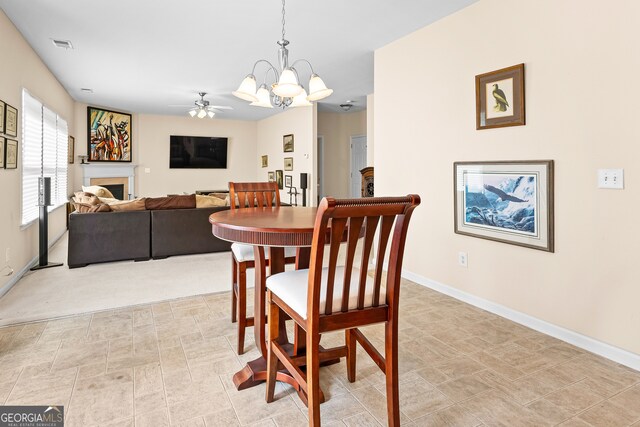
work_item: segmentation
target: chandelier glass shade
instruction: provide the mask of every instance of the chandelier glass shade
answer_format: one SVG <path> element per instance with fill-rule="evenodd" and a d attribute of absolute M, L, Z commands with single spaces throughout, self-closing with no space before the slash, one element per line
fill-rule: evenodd
<path fill-rule="evenodd" d="M 282 0 L 282 39 L 276 43 L 280 46 L 278 50 L 279 69 L 263 58 L 255 62 L 252 72 L 244 78 L 237 90 L 232 92 L 235 97 L 251 102 L 251 106 L 257 106 L 272 109 L 274 105 L 281 108 L 313 105 L 308 101 L 317 101 L 325 98 L 332 94 L 333 90 L 328 88 L 322 80 L 314 71 L 310 62 L 304 59 L 299 59 L 289 65 L 287 46 L 290 42 L 285 39 L 285 0 Z M 309 95 L 299 81 L 300 76 L 296 64 L 307 64 L 311 72 L 310 80 L 308 84 L 309 90 Z M 258 87 L 255 73 L 259 64 L 265 64 L 267 69 L 264 74 L 263 83 Z M 269 87 L 266 80 L 272 74 L 275 81 Z"/>

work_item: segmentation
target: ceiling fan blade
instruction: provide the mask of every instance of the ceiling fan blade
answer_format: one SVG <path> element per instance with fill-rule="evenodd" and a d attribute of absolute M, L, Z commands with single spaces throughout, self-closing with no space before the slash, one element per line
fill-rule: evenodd
<path fill-rule="evenodd" d="M 175 104 L 169 104 L 171 105 L 167 105 L 167 107 L 174 108 L 185 108 L 194 107 L 194 104 L 181 104 L 183 105 Z"/>
<path fill-rule="evenodd" d="M 211 108 L 221 110 L 233 110 L 233 107 L 229 106 L 224 106 L 210 105 L 209 108 Z"/>

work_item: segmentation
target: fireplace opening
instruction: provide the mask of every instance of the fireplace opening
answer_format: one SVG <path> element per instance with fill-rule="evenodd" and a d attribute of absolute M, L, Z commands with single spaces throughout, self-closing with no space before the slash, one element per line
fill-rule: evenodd
<path fill-rule="evenodd" d="M 118 199 L 119 200 L 125 200 L 124 193 L 124 185 L 122 184 L 103 184 L 102 186 L 106 188 L 113 194 L 114 198 Z"/>

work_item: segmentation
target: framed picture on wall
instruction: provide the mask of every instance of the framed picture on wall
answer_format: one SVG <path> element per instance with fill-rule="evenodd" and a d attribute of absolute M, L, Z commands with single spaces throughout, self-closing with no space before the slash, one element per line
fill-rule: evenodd
<path fill-rule="evenodd" d="M 17 137 L 18 112 L 18 110 L 8 104 L 5 104 L 4 109 L 4 133 L 9 136 L 13 137 Z"/>
<path fill-rule="evenodd" d="M 0 133 L 5 133 L 5 127 L 4 123 L 5 113 L 6 104 L 1 100 L 0 101 Z"/>
<path fill-rule="evenodd" d="M 0 168 L 4 168 L 5 166 L 5 140 L 7 140 L 3 137 L 0 137 Z"/>
<path fill-rule="evenodd" d="M 7 169 L 17 169 L 18 153 L 18 141 L 9 139 L 6 139 L 5 148 L 4 159 L 4 167 Z"/>
<path fill-rule="evenodd" d="M 285 182 L 284 186 L 288 188 L 291 188 L 292 186 L 292 175 L 285 175 Z"/>
<path fill-rule="evenodd" d="M 275 172 L 273 171 L 269 171 L 268 174 L 268 181 L 270 182 L 274 182 L 276 181 Z"/>
<path fill-rule="evenodd" d="M 74 161 L 75 143 L 75 139 L 73 136 L 69 136 L 68 145 L 68 163 L 73 165 Z"/>
<path fill-rule="evenodd" d="M 131 162 L 132 158 L 132 127 L 131 122 L 132 118 L 131 114 L 118 112 L 89 106 L 87 109 L 87 118 L 88 122 L 87 127 L 87 145 L 88 161 L 92 162 Z"/>
<path fill-rule="evenodd" d="M 294 136 L 293 134 L 283 135 L 283 151 L 286 152 L 294 152 Z"/>
<path fill-rule="evenodd" d="M 263 168 L 268 167 L 268 155 L 265 155 L 261 156 L 261 167 Z"/>
<path fill-rule="evenodd" d="M 283 189 L 283 171 L 281 170 L 276 170 L 275 173 L 275 181 L 277 182 L 278 186 L 279 189 Z"/>
<path fill-rule="evenodd" d="M 524 78 L 524 64 L 519 64 L 514 66 L 475 76 L 476 98 L 476 126 L 478 130 L 501 127 L 525 125 L 525 101 Z"/>
<path fill-rule="evenodd" d="M 287 171 L 293 171 L 293 158 L 291 157 L 287 157 L 285 158 L 284 159 L 284 170 Z"/>
<path fill-rule="evenodd" d="M 551 252 L 554 252 L 554 229 L 553 160 L 535 161 L 454 162 L 454 229 L 455 233 Z"/>

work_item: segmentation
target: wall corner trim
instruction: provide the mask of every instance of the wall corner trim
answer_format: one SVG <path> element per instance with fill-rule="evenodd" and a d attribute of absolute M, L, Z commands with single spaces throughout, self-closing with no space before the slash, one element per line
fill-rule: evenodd
<path fill-rule="evenodd" d="M 449 286 L 424 277 L 404 269 L 401 276 L 418 284 L 454 298 L 517 323 L 566 342 L 636 370 L 640 371 L 640 355 L 628 351 L 597 340 L 512 309 Z"/>

